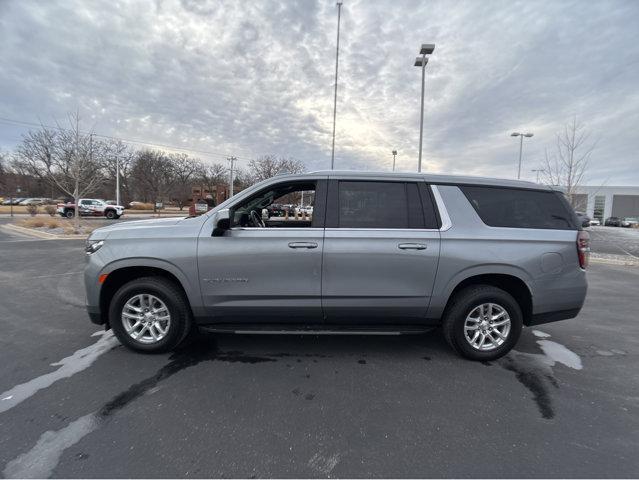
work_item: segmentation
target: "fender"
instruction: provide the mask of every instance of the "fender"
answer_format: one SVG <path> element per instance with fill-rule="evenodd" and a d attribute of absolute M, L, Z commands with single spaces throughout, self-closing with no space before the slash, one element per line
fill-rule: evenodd
<path fill-rule="evenodd" d="M 176 265 L 168 261 L 152 257 L 131 257 L 117 260 L 107 264 L 100 270 L 100 274 L 107 274 L 123 268 L 132 267 L 150 267 L 164 270 L 172 274 L 180 283 L 188 298 L 189 302 L 194 310 L 202 305 L 200 289 L 199 284 L 193 284 L 185 273 Z"/>

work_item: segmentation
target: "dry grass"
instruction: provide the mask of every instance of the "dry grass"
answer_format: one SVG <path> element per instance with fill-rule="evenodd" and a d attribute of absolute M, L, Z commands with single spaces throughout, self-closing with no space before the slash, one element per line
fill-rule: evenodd
<path fill-rule="evenodd" d="M 91 233 L 95 229 L 99 227 L 99 225 L 91 225 L 81 222 L 79 230 L 77 230 L 72 220 L 49 218 L 30 218 L 16 222 L 16 225 L 27 228 L 42 228 L 44 227 L 52 230 L 58 228 L 62 228 L 64 233 L 68 235 L 82 235 Z"/>
<path fill-rule="evenodd" d="M 131 210 L 153 210 L 154 208 L 154 204 L 150 203 L 139 203 L 141 204 L 136 204 L 130 207 Z"/>
<path fill-rule="evenodd" d="M 13 212 L 16 213 L 27 213 L 25 206 L 14 205 L 13 208 Z M 0 213 L 10 213 L 11 210 L 11 206 L 7 205 L 3 205 L 1 206 L 0 207 Z"/>
<path fill-rule="evenodd" d="M 49 219 L 33 218 L 28 218 L 30 219 L 21 220 L 16 223 L 17 225 L 28 228 L 39 228 L 44 226 L 48 224 Z"/>

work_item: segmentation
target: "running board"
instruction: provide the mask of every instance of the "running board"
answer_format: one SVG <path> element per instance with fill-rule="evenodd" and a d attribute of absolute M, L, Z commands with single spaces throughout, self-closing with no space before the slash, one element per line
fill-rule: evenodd
<path fill-rule="evenodd" d="M 262 328 L 256 327 L 221 325 L 199 325 L 200 329 L 208 332 L 215 333 L 251 334 L 272 335 L 376 335 L 393 336 L 407 334 L 423 334 L 433 329 L 434 327 L 413 326 L 407 327 L 358 329 L 356 328 L 321 328 L 317 329 L 309 328 L 302 328 L 280 327 L 279 328 L 267 327 Z"/>

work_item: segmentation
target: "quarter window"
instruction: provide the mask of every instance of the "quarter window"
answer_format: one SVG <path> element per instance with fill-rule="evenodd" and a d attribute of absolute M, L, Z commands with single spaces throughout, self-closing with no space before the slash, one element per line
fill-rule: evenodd
<path fill-rule="evenodd" d="M 461 189 L 475 209 L 484 223 L 490 226 L 498 227 L 571 230 L 577 229 L 575 215 L 561 193 L 550 191 L 529 190 L 509 188 L 474 186 L 460 186 Z"/>

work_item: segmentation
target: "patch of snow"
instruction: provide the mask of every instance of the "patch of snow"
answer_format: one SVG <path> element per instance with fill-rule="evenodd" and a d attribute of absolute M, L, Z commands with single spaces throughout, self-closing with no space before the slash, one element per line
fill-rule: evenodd
<path fill-rule="evenodd" d="M 533 330 L 533 334 L 537 337 L 544 338 L 548 338 L 552 336 L 544 332 L 537 330 Z"/>
<path fill-rule="evenodd" d="M 97 417 L 92 413 L 79 418 L 58 431 L 48 431 L 42 434 L 34 447 L 27 452 L 8 462 L 3 472 L 4 478 L 49 478 L 53 472 L 65 450 L 77 443 L 84 437 L 98 427 Z"/>
<path fill-rule="evenodd" d="M 15 386 L 9 390 L 0 394 L 4 401 L 0 405 L 0 413 L 7 411 L 33 395 L 42 389 L 47 388 L 61 379 L 68 378 L 92 365 L 98 357 L 114 348 L 118 343 L 111 331 L 103 331 L 101 337 L 96 343 L 75 352 L 70 356 L 51 364 L 51 366 L 60 366 L 57 370 L 37 377 L 25 383 Z"/>
<path fill-rule="evenodd" d="M 570 368 L 581 370 L 582 366 L 581 358 L 575 353 L 570 350 L 563 345 L 553 341 L 547 340 L 541 340 L 537 342 L 546 356 L 554 362 L 561 363 Z"/>

